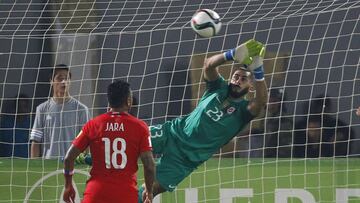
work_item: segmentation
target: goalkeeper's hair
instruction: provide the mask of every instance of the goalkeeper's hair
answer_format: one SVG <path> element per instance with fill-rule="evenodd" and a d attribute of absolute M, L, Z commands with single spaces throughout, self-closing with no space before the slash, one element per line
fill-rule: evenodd
<path fill-rule="evenodd" d="M 127 105 L 127 102 L 129 97 L 131 93 L 130 88 L 130 84 L 126 82 L 121 80 L 117 80 L 109 85 L 107 90 L 107 94 L 109 105 L 112 108 L 118 108 Z"/>
<path fill-rule="evenodd" d="M 53 71 L 52 71 L 50 76 L 49 79 L 52 80 L 53 80 L 56 75 L 59 71 L 64 70 L 68 72 L 70 79 L 72 75 L 71 76 L 70 68 L 65 64 L 57 64 L 56 66 L 55 64 Z"/>
<path fill-rule="evenodd" d="M 250 71 L 243 65 L 238 63 L 234 63 L 233 66 L 233 70 L 232 74 L 234 74 L 237 70 L 241 70 L 245 72 L 246 72 L 246 74 L 248 77 L 251 76 L 251 71 Z"/>

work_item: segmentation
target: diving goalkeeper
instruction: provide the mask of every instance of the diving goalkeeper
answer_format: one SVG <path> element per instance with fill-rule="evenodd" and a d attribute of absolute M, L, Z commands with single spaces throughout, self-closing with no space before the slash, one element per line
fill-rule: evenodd
<path fill-rule="evenodd" d="M 153 193 L 154 197 L 158 194 L 168 191 L 173 191 L 178 184 L 234 137 L 255 117 L 259 114 L 266 104 L 267 98 L 267 88 L 264 79 L 263 62 L 263 58 L 265 54 L 265 48 L 261 43 L 254 40 L 249 40 L 236 48 L 228 51 L 222 54 L 215 55 L 205 60 L 203 68 L 207 88 L 198 105 L 190 114 L 175 119 L 156 126 L 150 126 L 151 138 L 153 153 L 161 155 L 156 166 L 156 180 L 153 185 Z M 235 70 L 229 83 L 219 74 L 218 67 L 228 61 L 234 61 L 245 65 L 246 70 L 241 69 Z M 255 81 L 256 99 L 253 101 L 249 101 L 243 98 L 252 86 L 252 78 L 249 77 L 251 71 Z M 139 202 L 146 197 L 143 185 L 139 190 Z"/>
<path fill-rule="evenodd" d="M 198 105 L 191 113 L 183 117 L 180 117 L 160 125 L 150 126 L 151 137 L 154 153 L 162 155 L 159 159 L 156 169 L 156 180 L 153 186 L 154 197 L 158 194 L 167 191 L 173 191 L 178 184 L 234 137 L 255 117 L 259 114 L 266 104 L 267 98 L 267 87 L 264 79 L 263 60 L 265 53 L 265 48 L 261 43 L 254 40 L 249 40 L 236 48 L 228 51 L 222 54 L 218 54 L 206 59 L 203 66 L 204 72 L 204 78 L 206 82 L 207 88 Z M 233 74 L 230 83 L 227 83 L 218 71 L 218 67 L 226 62 L 234 60 L 240 63 L 245 64 L 246 70 L 238 69 Z M 253 84 L 248 71 L 251 71 L 255 81 L 256 99 L 253 101 L 244 100 L 244 96 L 248 93 L 249 89 Z M 144 186 L 139 191 L 139 201 L 145 197 Z"/>

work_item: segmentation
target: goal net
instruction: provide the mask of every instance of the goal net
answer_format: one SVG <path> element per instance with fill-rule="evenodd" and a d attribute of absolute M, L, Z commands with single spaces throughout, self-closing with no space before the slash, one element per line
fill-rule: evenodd
<path fill-rule="evenodd" d="M 61 202 L 64 184 L 61 170 L 63 166 L 61 159 L 29 159 L 29 137 L 34 120 L 37 106 L 51 97 L 49 75 L 55 64 L 68 64 L 72 74 L 70 91 L 72 96 L 87 106 L 94 117 L 107 110 L 106 86 L 116 79 L 126 80 L 131 84 L 136 104 L 131 112 L 151 125 L 159 124 L 189 113 L 194 109 L 204 90 L 202 65 L 205 58 L 235 47 L 253 37 L 266 45 L 265 75 L 269 93 L 267 109 L 232 140 L 182 182 L 174 192 L 161 194 L 153 202 L 186 202 L 227 203 L 234 202 L 271 203 L 325 202 L 348 203 L 360 202 L 360 118 L 354 113 L 360 105 L 360 73 L 359 69 L 360 47 L 360 28 L 359 24 L 360 2 L 356 0 L 306 0 L 270 0 L 242 1 L 230 0 L 178 1 L 164 0 L 104 1 L 80 0 L 25 0 L 15 1 L 5 0 L 0 2 L 0 107 L 1 117 L 0 140 L 0 202 Z M 189 21 L 197 9 L 212 9 L 221 15 L 223 25 L 219 34 L 211 38 L 199 38 L 191 28 Z M 85 188 L 89 167 L 85 165 L 76 165 L 75 180 L 78 202 Z M 231 63 L 219 69 L 225 79 L 229 79 L 233 69 Z M 141 167 L 139 167 L 139 184 L 143 182 Z"/>

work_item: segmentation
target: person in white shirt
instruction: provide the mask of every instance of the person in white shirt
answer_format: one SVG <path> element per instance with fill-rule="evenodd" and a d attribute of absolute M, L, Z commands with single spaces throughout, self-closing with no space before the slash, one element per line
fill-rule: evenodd
<path fill-rule="evenodd" d="M 90 114 L 88 108 L 83 104 L 74 98 L 70 96 L 69 91 L 71 73 L 68 66 L 63 64 L 60 64 L 55 66 L 53 73 L 50 78 L 53 94 L 51 98 L 37 106 L 35 120 L 30 136 L 31 147 L 30 156 L 32 158 L 42 157 L 46 159 L 56 158 L 60 158 L 64 157 L 74 138 L 81 130 L 83 125 L 90 120 Z"/>

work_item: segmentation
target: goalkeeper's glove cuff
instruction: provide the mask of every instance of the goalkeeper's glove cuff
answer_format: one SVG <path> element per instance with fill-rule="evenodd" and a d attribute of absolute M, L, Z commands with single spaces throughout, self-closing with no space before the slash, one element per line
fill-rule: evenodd
<path fill-rule="evenodd" d="M 264 70 L 262 65 L 259 67 L 254 69 L 253 72 L 254 77 L 256 81 L 263 81 L 264 79 Z"/>
<path fill-rule="evenodd" d="M 230 61 L 234 60 L 235 48 L 230 50 L 229 50 L 223 53 L 225 61 Z"/>
<path fill-rule="evenodd" d="M 90 155 L 86 155 L 85 158 L 85 163 L 90 166 L 92 165 L 92 159 Z"/>

